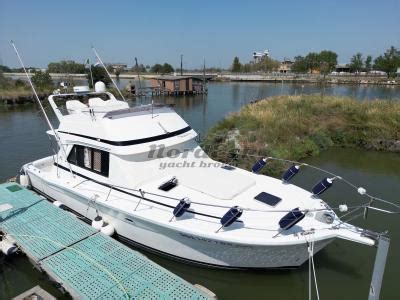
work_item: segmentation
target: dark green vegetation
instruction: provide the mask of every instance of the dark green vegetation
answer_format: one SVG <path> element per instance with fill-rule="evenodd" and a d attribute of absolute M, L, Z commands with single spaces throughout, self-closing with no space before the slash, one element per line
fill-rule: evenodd
<path fill-rule="evenodd" d="M 31 80 L 36 89 L 41 92 L 51 92 L 54 87 L 54 85 L 51 77 L 49 73 L 50 72 L 35 71 L 34 75 L 32 76 Z"/>
<path fill-rule="evenodd" d="M 259 71 L 266 72 L 277 71 L 280 65 L 280 63 L 276 60 L 272 59 L 269 57 L 265 57 L 261 58 L 259 62 L 250 63 L 244 64 L 240 63 L 239 57 L 235 57 L 232 64 L 231 69 L 232 72 L 236 73 L 241 72 L 245 73 L 254 72 L 261 72 Z"/>
<path fill-rule="evenodd" d="M 34 100 L 33 95 L 31 89 L 28 84 L 24 81 L 19 79 L 15 80 L 8 78 L 4 76 L 0 69 L 0 100 L 4 100 L 14 102 L 26 102 L 24 101 L 33 102 Z M 36 71 L 31 78 L 33 83 L 37 89 L 40 96 L 49 94 L 53 90 L 54 86 L 51 78 L 48 72 Z"/>
<path fill-rule="evenodd" d="M 162 74 L 166 74 L 174 72 L 174 68 L 169 64 L 168 63 L 164 63 L 163 65 L 156 63 L 158 64 L 153 65 L 150 70 L 151 73 Z"/>
<path fill-rule="evenodd" d="M 93 66 L 92 64 L 91 69 L 91 74 L 90 72 L 90 68 L 86 69 L 87 78 L 89 87 L 92 88 L 93 88 L 92 83 L 91 76 L 93 76 L 93 83 L 95 83 L 98 81 L 103 81 L 108 88 L 111 84 L 112 83 L 110 78 L 107 73 L 102 66 Z"/>
<path fill-rule="evenodd" d="M 318 155 L 320 151 L 333 146 L 348 147 L 356 147 L 386 151 L 400 151 L 400 102 L 379 100 L 362 102 L 350 98 L 331 96 L 316 95 L 286 96 L 275 96 L 246 106 L 239 112 L 228 116 L 209 131 L 202 144 L 208 154 L 214 159 L 249 169 L 258 158 L 250 155 L 263 156 L 271 156 L 299 161 L 307 157 Z M 275 175 L 281 171 L 285 166 L 279 163 L 272 163 L 268 169 Z"/>
<path fill-rule="evenodd" d="M 292 67 L 292 71 L 298 73 L 319 72 L 325 74 L 332 72 L 335 68 L 337 64 L 337 59 L 338 55 L 334 52 L 328 50 L 324 50 L 319 53 L 312 52 L 308 54 L 304 57 L 300 56 L 296 56 L 294 63 Z"/>
<path fill-rule="evenodd" d="M 47 69 L 49 73 L 63 73 L 76 74 L 80 74 L 85 73 L 86 68 L 84 64 L 76 63 L 75 61 L 67 60 L 69 61 L 62 60 L 64 61 L 57 62 L 53 62 L 48 64 L 48 69 Z"/>
<path fill-rule="evenodd" d="M 384 54 L 376 58 L 374 62 L 374 67 L 376 70 L 380 70 L 386 72 L 388 75 L 388 77 L 394 77 L 396 72 L 397 68 L 400 68 L 400 50 L 392 46 L 392 47 L 387 50 Z"/>

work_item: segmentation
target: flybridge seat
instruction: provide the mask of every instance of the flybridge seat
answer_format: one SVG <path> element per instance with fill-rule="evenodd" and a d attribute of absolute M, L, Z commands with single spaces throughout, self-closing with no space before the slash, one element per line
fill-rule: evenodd
<path fill-rule="evenodd" d="M 77 100 L 68 100 L 70 101 L 66 101 L 66 108 L 69 114 L 79 113 L 88 109 L 88 107 L 84 104 L 81 102 Z"/>
<path fill-rule="evenodd" d="M 72 100 L 66 101 L 66 107 L 69 114 L 73 114 L 85 112 L 89 112 L 89 109 L 93 109 L 93 112 L 106 113 L 110 111 L 125 109 L 129 108 L 128 103 L 114 99 L 107 100 L 105 101 L 98 97 L 93 97 L 95 98 L 90 98 L 87 105 L 78 100 Z"/>
<path fill-rule="evenodd" d="M 94 111 L 105 112 L 111 111 L 113 110 L 117 110 L 129 108 L 129 105 L 125 102 L 114 99 L 107 100 L 105 101 L 98 97 L 94 97 L 89 99 L 89 108 L 93 108 Z"/>

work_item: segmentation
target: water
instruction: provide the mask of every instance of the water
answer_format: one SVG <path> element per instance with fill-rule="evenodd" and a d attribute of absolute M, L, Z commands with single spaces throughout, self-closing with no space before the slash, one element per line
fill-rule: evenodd
<path fill-rule="evenodd" d="M 199 283 L 209 288 L 217 294 L 220 299 L 237 299 L 241 298 L 262 299 L 306 299 L 308 294 L 308 264 L 294 270 L 268 271 L 230 271 L 206 269 L 179 263 L 147 253 L 149 257 L 165 267 L 193 283 Z M 190 124 L 194 128 L 203 133 L 230 112 L 239 110 L 245 103 L 268 96 L 284 93 L 297 94 L 303 89 L 303 93 L 320 92 L 318 86 L 310 85 L 305 86 L 290 84 L 286 85 L 259 83 L 211 83 L 208 96 L 190 96 L 179 98 L 162 97 L 156 98 L 156 102 L 175 103 L 175 108 Z M 347 299 L 363 299 L 367 297 L 375 253 L 375 248 L 344 241 L 337 240 L 315 256 L 319 288 L 322 299 L 336 299 L 340 297 Z M 332 149 L 306 161 L 330 170 L 368 189 L 369 192 L 390 200 L 398 201 L 400 193 L 400 171 L 395 167 L 400 165 L 400 154 L 365 151 L 355 149 Z M 44 133 L 47 128 L 36 107 L 32 105 L 10 107 L 0 106 L 0 112 L 0 182 L 15 175 L 22 164 L 51 154 L 50 141 Z M 38 284 L 58 297 L 63 296 L 24 258 L 13 258 L 0 263 L 0 299 L 7 299 Z M 390 230 L 391 246 L 384 281 L 381 299 L 397 299 L 397 268 L 400 262 L 400 258 L 397 254 L 400 248 L 400 234 L 398 228 L 399 218 L 371 212 L 367 221 L 357 220 L 352 223 L 379 231 Z M 325 93 L 356 96 L 359 100 L 370 100 L 378 97 L 389 99 L 400 98 L 400 89 L 390 87 L 335 86 L 325 89 Z M 323 196 L 333 206 L 343 203 L 350 205 L 358 203 L 353 191 L 338 183 Z M 322 175 L 306 169 L 295 179 L 295 183 L 309 189 Z"/>

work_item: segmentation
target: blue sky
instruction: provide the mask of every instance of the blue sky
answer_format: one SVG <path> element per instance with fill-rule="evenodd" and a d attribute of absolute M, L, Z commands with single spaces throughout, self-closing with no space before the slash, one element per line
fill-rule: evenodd
<path fill-rule="evenodd" d="M 95 46 L 105 62 L 124 62 L 131 66 L 136 55 L 140 63 L 151 64 L 168 61 L 175 67 L 179 65 L 180 54 L 184 54 L 184 66 L 190 68 L 201 67 L 204 57 L 208 66 L 229 67 L 234 56 L 238 56 L 243 63 L 249 61 L 254 50 L 269 49 L 273 58 L 279 59 L 307 54 L 308 52 L 329 49 L 338 53 L 340 62 L 347 62 L 353 54 L 359 51 L 365 54 L 376 56 L 392 45 L 400 48 L 400 0 L 364 1 L 349 0 L 321 1 L 310 0 L 294 1 L 221 1 L 216 0 L 122 1 L 59 1 L 51 0 L 43 1 L 0 0 L 0 63 L 17 67 L 17 60 L 9 44 L 10 39 L 14 39 L 22 54 L 27 65 L 45 67 L 49 62 L 70 59 L 83 62 L 85 58 L 92 58 L 91 45 Z"/>

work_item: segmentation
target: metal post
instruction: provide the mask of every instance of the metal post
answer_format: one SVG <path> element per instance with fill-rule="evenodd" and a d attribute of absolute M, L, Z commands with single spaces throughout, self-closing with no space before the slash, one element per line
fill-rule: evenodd
<path fill-rule="evenodd" d="M 379 299 L 382 282 L 385 268 L 388 251 L 389 250 L 390 240 L 387 236 L 381 235 L 378 240 L 378 246 L 374 266 L 372 277 L 369 294 L 368 300 L 375 300 Z"/>
<path fill-rule="evenodd" d="M 141 195 L 141 197 L 136 206 L 134 210 L 135 212 L 136 210 L 140 204 L 142 200 L 143 198 L 144 200 L 144 193 L 140 188 L 139 191 Z"/>
<path fill-rule="evenodd" d="M 138 62 L 136 56 L 135 59 L 135 64 L 137 71 L 138 79 L 139 83 L 138 94 L 140 97 L 141 88 L 140 73 Z"/>
<path fill-rule="evenodd" d="M 180 74 L 182 77 L 183 73 L 183 64 L 182 59 L 183 61 L 183 56 L 181 53 L 180 60 Z"/>

